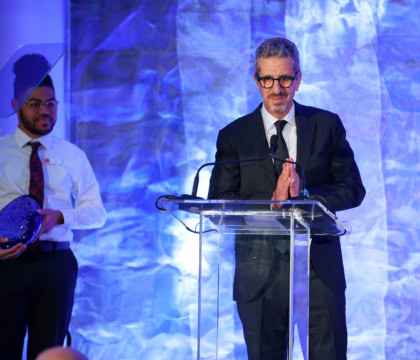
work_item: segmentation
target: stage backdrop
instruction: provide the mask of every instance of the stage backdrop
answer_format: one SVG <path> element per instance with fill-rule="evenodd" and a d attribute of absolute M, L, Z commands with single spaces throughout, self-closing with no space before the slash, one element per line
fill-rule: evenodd
<path fill-rule="evenodd" d="M 196 301 L 197 237 L 188 233 L 167 214 L 161 215 L 153 204 L 159 195 L 190 193 L 193 176 L 199 165 L 214 160 L 217 131 L 236 118 L 255 109 L 261 101 L 253 80 L 253 53 L 260 42 L 269 37 L 284 36 L 294 40 L 301 52 L 302 85 L 296 97 L 298 102 L 324 108 L 339 114 L 347 130 L 367 191 L 362 207 L 338 214 L 341 219 L 352 222 L 353 234 L 341 238 L 348 282 L 347 307 L 349 338 L 349 359 L 420 359 L 419 279 L 420 273 L 419 204 L 420 18 L 420 4 L 414 1 L 346 0 L 334 1 L 204 0 L 154 1 L 129 0 L 73 1 L 69 3 L 70 64 L 71 140 L 87 152 L 99 180 L 109 219 L 105 227 L 98 231 L 78 232 L 74 247 L 80 266 L 74 314 L 71 326 L 74 346 L 89 355 L 89 359 L 192 359 L 195 343 L 189 340 L 195 333 L 193 310 L 188 306 Z M 209 171 L 201 176 L 199 195 L 206 197 Z M 224 354 L 226 359 L 245 359 L 239 350 Z"/>

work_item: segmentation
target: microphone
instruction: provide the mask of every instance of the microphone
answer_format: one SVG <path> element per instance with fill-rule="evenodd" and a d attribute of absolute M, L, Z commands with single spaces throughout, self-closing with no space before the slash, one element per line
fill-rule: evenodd
<path fill-rule="evenodd" d="M 205 167 L 209 166 L 213 166 L 225 164 L 240 163 L 244 162 L 261 161 L 265 160 L 270 157 L 274 157 L 275 152 L 277 148 L 277 144 L 275 143 L 270 143 L 270 150 L 268 155 L 264 157 L 260 158 L 256 158 L 239 160 L 232 160 L 206 163 L 199 167 L 195 176 L 193 184 L 191 196 L 186 194 L 181 196 L 181 198 L 196 199 L 200 199 L 197 196 L 198 187 L 199 183 L 199 174 L 201 170 Z"/>
<path fill-rule="evenodd" d="M 271 136 L 270 141 L 270 154 L 273 158 L 275 154 L 275 153 L 277 150 L 278 145 L 277 142 L 277 137 L 275 136 Z"/>
<path fill-rule="evenodd" d="M 204 167 L 211 166 L 226 164 L 238 163 L 256 161 L 261 161 L 265 160 L 270 157 L 274 158 L 274 155 L 277 148 L 277 144 L 270 143 L 270 150 L 268 155 L 264 157 L 260 158 L 247 159 L 241 160 L 234 160 L 206 163 L 200 166 L 197 171 L 193 183 L 192 191 L 191 195 L 187 194 L 184 194 L 179 197 L 174 195 L 162 195 L 158 197 L 155 203 L 156 208 L 161 211 L 166 211 L 166 209 L 159 206 L 159 202 L 161 198 L 165 198 L 171 200 L 187 199 L 192 200 L 205 200 L 202 198 L 197 196 L 198 187 L 199 183 L 199 173 Z"/>
<path fill-rule="evenodd" d="M 274 161 L 278 161 L 290 163 L 294 164 L 300 168 L 301 175 L 299 193 L 298 199 L 304 199 L 305 179 L 304 173 L 304 169 L 303 165 L 297 162 L 292 161 L 284 159 L 276 158 L 275 153 L 277 149 L 277 142 L 273 141 L 273 136 L 270 142 L 270 150 L 268 155 L 264 157 L 258 158 L 247 159 L 239 160 L 233 160 L 214 162 L 206 163 L 200 166 L 197 171 L 193 183 L 192 191 L 191 195 L 187 194 L 184 194 L 179 197 L 172 195 L 162 195 L 157 199 L 155 204 L 157 208 L 162 211 L 167 211 L 158 205 L 160 198 L 173 199 L 186 199 L 195 200 L 200 199 L 205 200 L 202 198 L 197 196 L 198 187 L 199 183 L 199 174 L 202 169 L 208 166 L 213 166 L 225 164 L 241 163 L 244 162 L 261 161 L 265 160 L 271 157 Z"/>
<path fill-rule="evenodd" d="M 270 157 L 275 161 L 287 162 L 293 164 L 299 168 L 301 174 L 298 199 L 304 199 L 305 180 L 304 169 L 303 165 L 297 162 L 292 161 L 284 159 L 277 158 L 274 156 L 278 146 L 276 140 L 275 142 L 275 137 L 272 137 L 270 143 L 270 149 L 269 153 L 266 157 L 249 159 L 224 161 L 216 162 L 206 163 L 199 167 L 195 176 L 193 183 L 192 191 L 191 195 L 185 194 L 181 196 L 181 198 L 192 199 L 201 199 L 197 195 L 198 188 L 199 182 L 199 174 L 201 170 L 205 167 L 209 166 L 213 166 L 225 164 L 239 163 L 244 162 L 258 161 L 262 161 Z"/>

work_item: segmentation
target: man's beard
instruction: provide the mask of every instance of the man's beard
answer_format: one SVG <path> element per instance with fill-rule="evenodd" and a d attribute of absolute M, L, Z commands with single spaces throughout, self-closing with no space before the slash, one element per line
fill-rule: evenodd
<path fill-rule="evenodd" d="M 268 98 L 274 99 L 278 97 L 281 97 L 286 102 L 282 105 L 278 105 L 272 104 L 271 106 L 269 105 L 271 112 L 274 112 L 272 113 L 280 115 L 282 114 L 286 111 L 288 104 L 289 96 L 290 95 L 280 90 L 281 91 L 277 94 L 270 94 Z"/>
<path fill-rule="evenodd" d="M 286 102 L 282 105 L 271 105 L 269 104 L 270 109 L 272 113 L 279 114 L 279 115 L 284 113 L 286 110 L 288 106 L 288 102 L 287 101 L 288 97 L 283 95 L 286 99 Z"/>
<path fill-rule="evenodd" d="M 48 134 L 53 130 L 55 123 L 56 122 L 52 122 L 51 128 L 47 129 L 43 130 L 44 129 L 38 129 L 35 124 L 36 120 L 37 119 L 41 117 L 37 117 L 32 121 L 31 121 L 27 118 L 26 117 L 23 112 L 22 109 L 19 109 L 19 115 L 22 123 L 25 129 L 31 133 L 36 135 L 43 136 Z M 49 117 L 48 117 L 48 118 L 52 119 Z"/>
<path fill-rule="evenodd" d="M 276 114 L 282 114 L 286 111 L 288 104 L 286 103 L 287 104 L 282 105 L 284 106 L 278 107 L 278 104 L 277 107 L 272 106 L 271 109 L 272 112 Z"/>

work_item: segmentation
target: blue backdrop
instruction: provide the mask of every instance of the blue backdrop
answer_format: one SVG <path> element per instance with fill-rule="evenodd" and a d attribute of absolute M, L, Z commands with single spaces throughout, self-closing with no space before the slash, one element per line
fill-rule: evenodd
<path fill-rule="evenodd" d="M 353 234 L 341 238 L 348 284 L 347 309 L 349 337 L 349 359 L 420 359 L 420 319 L 418 313 L 420 288 L 419 189 L 420 33 L 420 4 L 416 1 L 347 0 L 284 1 L 264 0 L 88 1 L 69 2 L 71 130 L 71 139 L 87 152 L 99 180 L 109 219 L 105 227 L 98 231 L 78 232 L 74 248 L 80 267 L 72 329 L 74 345 L 93 359 L 193 359 L 195 344 L 191 339 L 195 334 L 194 304 L 196 300 L 197 240 L 166 214 L 159 214 L 153 203 L 160 194 L 179 194 L 190 192 L 193 175 L 200 164 L 214 160 L 215 144 L 218 130 L 234 119 L 253 110 L 261 102 L 253 80 L 253 53 L 260 42 L 269 37 L 284 36 L 294 41 L 300 50 L 303 79 L 296 101 L 337 112 L 344 121 L 368 194 L 361 207 L 338 214 L 341 219 L 352 223 Z M 199 195 L 206 197 L 209 172 L 203 172 Z M 225 353 L 225 359 L 244 359 L 242 353 Z"/>

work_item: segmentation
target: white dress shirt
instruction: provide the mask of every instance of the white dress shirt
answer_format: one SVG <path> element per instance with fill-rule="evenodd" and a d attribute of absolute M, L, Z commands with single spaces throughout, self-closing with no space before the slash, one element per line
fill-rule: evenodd
<path fill-rule="evenodd" d="M 288 147 L 289 157 L 296 161 L 297 149 L 297 138 L 295 116 L 295 107 L 293 102 L 292 108 L 284 119 L 279 119 L 288 121 L 283 129 L 282 133 L 286 143 L 287 149 Z M 270 140 L 273 135 L 277 135 L 277 130 L 275 125 L 275 122 L 279 120 L 270 114 L 266 109 L 264 103 L 261 110 L 268 146 L 270 147 Z"/>
<path fill-rule="evenodd" d="M 49 134 L 34 140 L 17 127 L 15 133 L 0 137 L 0 209 L 19 196 L 28 194 L 30 178 L 29 163 L 31 148 L 27 143 L 36 141 L 41 143 L 38 153 L 43 166 L 44 176 L 44 201 L 43 208 L 62 211 L 64 219 L 64 224 L 56 226 L 49 232 L 41 235 L 40 240 L 65 241 L 71 241 L 73 237 L 72 229 L 89 229 L 103 226 L 106 219 L 106 213 L 101 199 L 99 186 L 90 164 L 84 152 L 74 144 Z"/>

